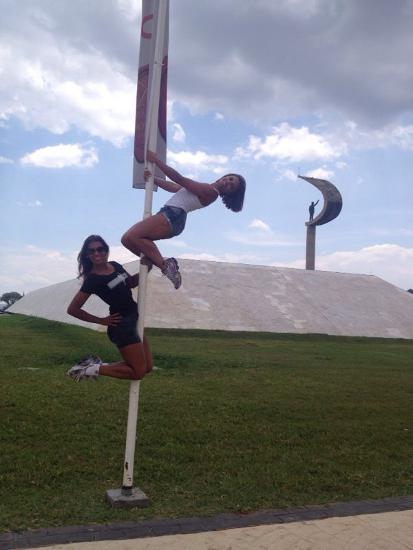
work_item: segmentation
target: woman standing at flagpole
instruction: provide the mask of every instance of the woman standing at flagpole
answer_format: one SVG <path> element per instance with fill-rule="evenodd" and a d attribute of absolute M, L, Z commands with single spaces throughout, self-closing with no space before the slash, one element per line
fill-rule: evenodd
<path fill-rule="evenodd" d="M 173 283 L 177 290 L 181 285 L 181 276 L 176 258 L 163 258 L 154 241 L 171 238 L 180 234 L 184 229 L 188 213 L 205 207 L 211 204 L 220 196 L 226 207 L 234 212 L 238 212 L 242 210 L 246 186 L 245 179 L 240 175 L 231 173 L 223 176 L 211 184 L 198 182 L 183 176 L 174 169 L 157 158 L 155 153 L 148 151 L 147 160 L 157 166 L 171 181 L 166 181 L 161 178 L 155 177 L 153 182 L 163 189 L 174 194 L 159 212 L 133 225 L 122 237 L 122 244 L 136 255 L 141 256 L 142 254 L 161 270 L 164 275 Z M 144 177 L 148 178 L 152 175 L 146 169 Z"/>

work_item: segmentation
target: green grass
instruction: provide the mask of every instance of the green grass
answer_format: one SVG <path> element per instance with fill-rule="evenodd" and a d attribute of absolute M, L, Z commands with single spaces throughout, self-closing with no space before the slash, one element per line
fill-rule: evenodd
<path fill-rule="evenodd" d="M 136 484 L 147 493 L 153 504 L 145 510 L 112 510 L 104 501 L 105 490 L 121 486 L 129 383 L 101 377 L 97 383 L 76 384 L 63 375 L 84 353 L 97 353 L 107 360 L 116 360 L 119 354 L 102 333 L 63 324 L 17 315 L 0 317 L 1 352 L 0 391 L 0 531 L 73 524 L 161 517 L 204 515 L 229 511 L 248 511 L 266 508 L 413 494 L 413 384 L 413 341 L 337 337 L 216 332 L 212 331 L 148 330 L 157 366 L 162 367 L 142 382 L 135 476 Z"/>

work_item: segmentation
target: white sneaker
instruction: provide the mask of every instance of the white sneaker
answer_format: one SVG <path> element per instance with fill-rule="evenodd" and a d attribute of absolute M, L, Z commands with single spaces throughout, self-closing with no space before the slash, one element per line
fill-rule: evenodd
<path fill-rule="evenodd" d="M 98 376 L 98 371 L 94 369 L 94 373 L 88 373 L 87 370 L 94 366 L 99 367 L 99 365 L 95 365 L 81 366 L 77 365 L 73 366 L 68 372 L 67 370 L 67 375 L 77 382 L 79 382 L 84 379 L 90 379 L 96 381 Z"/>
<path fill-rule="evenodd" d="M 84 379 L 90 379 L 97 380 L 97 375 L 98 369 L 93 369 L 94 373 L 87 372 L 87 369 L 94 366 L 99 368 L 102 364 L 102 360 L 96 356 L 87 356 L 80 361 L 75 365 L 68 370 L 66 374 L 77 382 L 79 382 Z"/>
<path fill-rule="evenodd" d="M 177 260 L 172 257 L 165 260 L 166 266 L 162 272 L 173 284 L 175 289 L 177 289 L 181 286 L 182 282 L 181 274 L 180 274 Z"/>
<path fill-rule="evenodd" d="M 89 366 L 93 364 L 97 364 L 101 365 L 102 361 L 100 357 L 91 355 L 88 355 L 81 359 L 75 366 Z"/>

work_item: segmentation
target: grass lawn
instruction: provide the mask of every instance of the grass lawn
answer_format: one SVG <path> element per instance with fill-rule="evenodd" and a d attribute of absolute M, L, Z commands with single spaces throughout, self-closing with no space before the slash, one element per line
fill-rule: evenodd
<path fill-rule="evenodd" d="M 75 383 L 64 374 L 82 355 L 92 352 L 112 361 L 119 356 L 104 334 L 82 328 L 19 315 L 1 315 L 0 320 L 1 353 L 0 388 L 0 531 L 121 520 L 202 515 L 228 511 L 248 511 L 266 508 L 413 494 L 413 341 L 319 336 L 148 329 L 158 370 L 142 381 L 135 475 L 136 485 L 145 491 L 153 503 L 145 510 L 113 510 L 105 503 L 105 490 L 121 486 L 129 387 L 129 383 L 102 377 L 96 382 Z"/>

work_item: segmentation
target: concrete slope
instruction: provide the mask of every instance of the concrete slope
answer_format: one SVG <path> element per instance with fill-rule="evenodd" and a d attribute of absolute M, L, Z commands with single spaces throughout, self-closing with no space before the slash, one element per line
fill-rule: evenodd
<path fill-rule="evenodd" d="M 306 333 L 379 337 L 413 338 L 413 295 L 394 286 L 375 276 L 304 270 L 297 269 L 189 260 L 179 260 L 184 284 L 177 292 L 155 267 L 149 276 L 146 322 L 147 327 L 178 328 Z M 80 286 L 80 282 L 74 279 L 31 292 L 15 304 L 9 311 L 105 330 L 102 326 L 90 325 L 66 315 L 66 307 Z M 86 309 L 99 316 L 107 315 L 107 306 L 93 295 L 86 304 Z M 131 274 L 138 270 L 138 261 L 124 265 Z"/>

